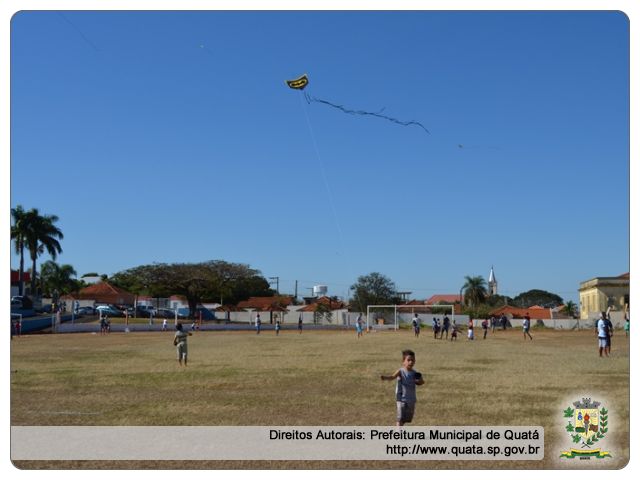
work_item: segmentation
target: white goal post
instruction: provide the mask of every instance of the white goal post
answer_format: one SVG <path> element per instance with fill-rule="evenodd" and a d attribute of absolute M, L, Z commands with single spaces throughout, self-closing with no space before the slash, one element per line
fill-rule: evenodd
<path fill-rule="evenodd" d="M 385 310 L 389 310 L 389 315 L 393 314 L 393 329 L 398 330 L 401 317 L 402 314 L 412 314 L 417 313 L 418 315 L 423 314 L 440 316 L 442 312 L 447 315 L 451 315 L 450 319 L 453 321 L 455 318 L 455 308 L 453 304 L 431 305 L 412 305 L 403 304 L 399 305 L 367 305 L 367 311 L 366 324 L 367 330 L 377 325 L 371 320 L 377 320 L 380 318 L 387 319 L 381 312 Z M 381 314 L 379 317 L 373 318 L 371 317 L 376 314 Z M 432 311 L 437 310 L 440 313 L 434 314 Z M 387 328 L 392 328 L 389 323 Z"/>

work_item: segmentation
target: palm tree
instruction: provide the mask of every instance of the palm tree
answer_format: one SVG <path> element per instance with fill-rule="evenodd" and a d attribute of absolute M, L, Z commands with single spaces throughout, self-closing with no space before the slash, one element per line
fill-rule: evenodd
<path fill-rule="evenodd" d="M 567 301 L 565 304 L 563 310 L 562 308 L 563 313 L 564 313 L 574 318 L 576 317 L 577 307 L 577 305 L 572 301 Z"/>
<path fill-rule="evenodd" d="M 29 252 L 32 263 L 31 278 L 31 288 L 32 296 L 36 291 L 36 261 L 39 255 L 46 251 L 54 261 L 59 253 L 63 252 L 58 240 L 64 237 L 60 229 L 54 225 L 59 219 L 56 215 L 40 215 L 39 210 L 34 208 L 25 213 L 24 227 L 25 231 L 24 238 L 25 244 Z"/>
<path fill-rule="evenodd" d="M 20 256 L 19 273 L 19 294 L 20 296 L 24 295 L 24 255 L 26 232 L 26 213 L 21 205 L 17 205 L 16 207 L 11 209 L 11 215 L 13 219 L 13 224 L 11 228 L 11 238 L 15 243 L 15 252 Z"/>
<path fill-rule="evenodd" d="M 465 284 L 463 285 L 464 293 L 464 302 L 472 307 L 475 307 L 486 300 L 487 294 L 486 282 L 484 278 L 480 276 L 470 277 L 472 276 L 465 276 Z"/>
<path fill-rule="evenodd" d="M 59 265 L 55 262 L 50 260 L 41 265 L 40 279 L 43 293 L 50 295 L 55 291 L 57 291 L 61 294 L 66 294 L 76 289 L 78 283 L 72 278 L 78 274 L 73 267 L 67 264 Z"/>

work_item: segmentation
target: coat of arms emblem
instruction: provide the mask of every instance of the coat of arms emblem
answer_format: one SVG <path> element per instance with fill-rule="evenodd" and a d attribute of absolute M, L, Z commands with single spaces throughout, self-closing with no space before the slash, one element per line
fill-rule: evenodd
<path fill-rule="evenodd" d="M 589 398 L 584 398 L 580 401 L 577 401 L 563 411 L 564 417 L 568 420 L 565 429 L 569 434 L 574 444 L 580 444 L 580 448 L 573 448 L 569 451 L 562 452 L 561 457 L 570 458 L 580 457 L 581 458 L 593 457 L 598 458 L 611 457 L 610 452 L 603 451 L 599 448 L 593 448 L 595 444 L 604 438 L 608 431 L 608 411 L 603 405 L 600 409 L 601 402 L 593 401 Z"/>

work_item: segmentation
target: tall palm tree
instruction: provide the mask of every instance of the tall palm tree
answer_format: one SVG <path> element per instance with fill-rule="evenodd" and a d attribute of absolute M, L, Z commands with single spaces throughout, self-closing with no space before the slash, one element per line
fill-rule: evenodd
<path fill-rule="evenodd" d="M 470 277 L 472 276 L 465 276 L 465 284 L 463 285 L 464 293 L 464 302 L 472 307 L 475 307 L 486 300 L 487 294 L 486 282 L 484 278 L 480 276 Z"/>
<path fill-rule="evenodd" d="M 577 305 L 572 301 L 567 301 L 564 306 L 562 310 L 564 313 L 574 318 L 576 317 L 577 307 Z"/>
<path fill-rule="evenodd" d="M 61 294 L 68 294 L 76 288 L 77 284 L 72 277 L 76 276 L 77 273 L 73 267 L 67 264 L 59 265 L 55 262 L 50 260 L 43 263 L 41 266 L 40 278 L 43 292 L 50 295 L 56 290 Z"/>
<path fill-rule="evenodd" d="M 36 261 L 39 255 L 46 251 L 54 261 L 57 257 L 57 254 L 63 252 L 58 239 L 64 238 L 61 230 L 54 224 L 60 219 L 55 215 L 40 215 L 39 210 L 34 208 L 26 212 L 25 227 L 25 244 L 29 252 L 32 263 L 31 276 L 31 291 L 34 295 L 36 291 Z"/>
<path fill-rule="evenodd" d="M 11 228 L 11 238 L 15 243 L 15 252 L 20 256 L 19 273 L 19 294 L 20 296 L 24 295 L 24 255 L 26 232 L 27 232 L 26 225 L 26 213 L 22 205 L 17 205 L 16 207 L 11 209 L 11 215 L 13 219 L 13 224 Z"/>

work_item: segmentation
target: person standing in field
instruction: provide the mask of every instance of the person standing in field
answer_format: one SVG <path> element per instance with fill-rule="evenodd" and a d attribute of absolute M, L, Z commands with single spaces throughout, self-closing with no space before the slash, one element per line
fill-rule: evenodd
<path fill-rule="evenodd" d="M 414 313 L 414 316 L 412 320 L 412 324 L 414 332 L 415 337 L 419 339 L 420 329 L 420 323 L 419 319 L 418 314 Z"/>
<path fill-rule="evenodd" d="M 302 312 L 299 316 L 298 323 L 298 329 L 300 335 L 302 333 L 303 323 L 303 317 Z"/>
<path fill-rule="evenodd" d="M 187 345 L 187 337 L 192 335 L 192 333 L 184 331 L 182 323 L 176 323 L 176 332 L 174 338 L 173 343 L 177 348 L 177 355 L 179 364 L 182 366 L 182 362 L 184 361 L 184 366 L 187 366 L 187 356 L 188 352 Z"/>
<path fill-rule="evenodd" d="M 531 340 L 532 340 L 532 336 L 529 332 L 530 328 L 530 321 L 531 321 L 529 316 L 527 312 L 524 317 L 523 324 L 523 335 L 525 342 L 528 335 Z"/>
<path fill-rule="evenodd" d="M 362 316 L 363 315 L 359 314 L 356 320 L 356 326 L 357 338 L 359 338 L 362 336 L 363 330 L 362 320 Z"/>
<path fill-rule="evenodd" d="M 474 340 L 474 325 L 473 320 L 474 319 L 470 318 L 468 324 L 468 339 L 470 340 Z"/>
<path fill-rule="evenodd" d="M 448 339 L 449 335 L 450 324 L 450 320 L 448 316 L 446 314 L 443 319 L 440 337 L 441 340 L 443 336 L 446 331 L 446 335 L 445 339 Z"/>
<path fill-rule="evenodd" d="M 630 323 L 629 318 L 625 318 L 624 330 L 625 332 L 625 337 L 628 337 L 630 328 Z"/>
<path fill-rule="evenodd" d="M 507 326 L 508 319 L 507 318 L 505 314 L 503 314 L 500 319 L 501 323 L 502 330 L 506 330 Z"/>
<path fill-rule="evenodd" d="M 255 319 L 256 334 L 260 334 L 261 326 L 261 321 L 260 314 L 257 314 L 256 321 Z"/>
<path fill-rule="evenodd" d="M 458 325 L 457 325 L 455 320 L 453 320 L 452 327 L 451 337 L 451 341 L 457 340 L 458 332 Z"/>
<path fill-rule="evenodd" d="M 107 324 L 107 316 L 101 312 L 100 317 L 100 333 L 101 335 L 105 335 L 106 334 Z"/>
<path fill-rule="evenodd" d="M 275 330 L 276 336 L 278 336 L 281 328 L 280 320 L 278 319 L 277 318 L 275 325 Z"/>
<path fill-rule="evenodd" d="M 600 313 L 599 319 L 596 323 L 595 333 L 596 333 L 598 340 L 599 352 L 599 356 L 602 357 L 604 353 L 608 358 L 608 352 L 606 348 L 607 344 L 607 326 L 606 322 L 604 318 L 604 313 Z"/>
<path fill-rule="evenodd" d="M 163 320 L 162 327 L 162 331 L 166 331 L 167 329 L 167 320 L 165 317 Z"/>
<path fill-rule="evenodd" d="M 440 331 L 440 325 L 439 320 L 435 317 L 433 317 L 432 323 L 432 327 L 434 334 L 434 339 L 437 339 L 438 334 Z"/>
<path fill-rule="evenodd" d="M 483 339 L 487 340 L 486 339 L 488 331 L 488 320 L 484 318 L 481 324 L 483 331 Z"/>
<path fill-rule="evenodd" d="M 608 309 L 607 312 L 605 316 L 605 320 L 607 327 L 607 354 L 610 355 L 611 351 L 611 342 L 614 331 L 614 328 L 610 318 L 610 314 Z"/>
<path fill-rule="evenodd" d="M 415 412 L 416 396 L 416 385 L 422 385 L 425 383 L 421 373 L 414 370 L 415 360 L 415 353 L 411 350 L 404 350 L 402 353 L 402 367 L 391 375 L 381 375 L 381 380 L 397 380 L 396 389 L 396 408 L 397 414 L 396 416 L 397 426 L 401 426 L 412 421 Z"/>
<path fill-rule="evenodd" d="M 497 318 L 493 315 L 491 315 L 490 320 L 492 334 L 493 332 L 494 334 L 497 323 Z"/>

